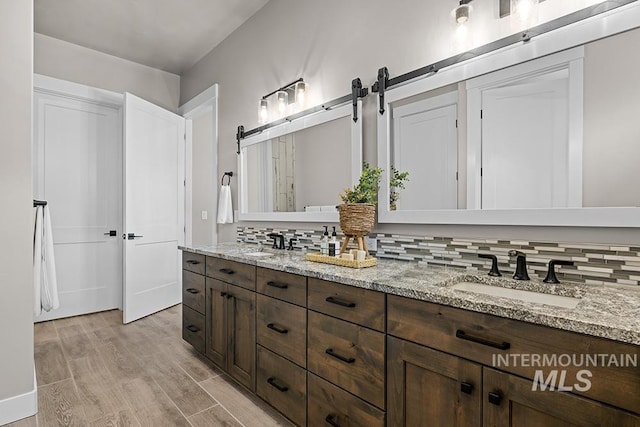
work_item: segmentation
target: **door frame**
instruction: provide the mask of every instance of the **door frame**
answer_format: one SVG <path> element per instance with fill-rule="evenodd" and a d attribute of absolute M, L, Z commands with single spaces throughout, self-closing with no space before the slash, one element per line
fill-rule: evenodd
<path fill-rule="evenodd" d="M 213 223 L 211 239 L 212 244 L 217 244 L 218 240 L 217 225 L 217 213 L 218 191 L 217 181 L 218 173 L 218 84 L 216 83 L 194 97 L 178 108 L 178 114 L 182 116 L 186 119 L 186 137 L 185 170 L 186 181 L 185 192 L 185 224 L 186 230 L 185 243 L 186 247 L 192 245 L 193 221 L 192 175 L 193 170 L 192 159 L 192 120 L 205 114 L 213 114 L 212 145 L 213 159 L 211 159 L 212 165 L 212 176 L 210 177 L 213 181 L 213 195 L 212 203 L 209 204 L 210 220 L 215 222 Z"/>

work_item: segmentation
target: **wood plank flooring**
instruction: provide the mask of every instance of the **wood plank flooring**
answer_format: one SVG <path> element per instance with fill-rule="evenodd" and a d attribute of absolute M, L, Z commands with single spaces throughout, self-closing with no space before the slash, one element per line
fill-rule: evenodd
<path fill-rule="evenodd" d="M 8 425 L 14 427 L 85 426 L 90 427 L 145 426 L 191 426 L 195 427 L 222 426 L 237 427 L 292 426 L 287 420 L 259 399 L 244 390 L 181 339 L 181 306 L 178 305 L 127 325 L 122 324 L 122 313 L 116 310 L 35 324 L 35 356 L 39 411 L 37 415 Z"/>

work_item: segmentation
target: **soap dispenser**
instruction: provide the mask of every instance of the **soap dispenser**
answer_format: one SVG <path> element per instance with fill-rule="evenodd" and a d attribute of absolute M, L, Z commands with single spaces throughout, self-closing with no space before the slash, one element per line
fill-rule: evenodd
<path fill-rule="evenodd" d="M 329 226 L 324 226 L 325 230 L 320 244 L 321 250 L 321 255 L 328 255 L 329 238 L 328 227 Z"/>
<path fill-rule="evenodd" d="M 340 248 L 337 239 L 336 227 L 334 225 L 333 227 L 333 231 L 331 235 L 331 238 L 329 242 L 329 256 L 333 256 L 338 257 L 340 256 Z"/>

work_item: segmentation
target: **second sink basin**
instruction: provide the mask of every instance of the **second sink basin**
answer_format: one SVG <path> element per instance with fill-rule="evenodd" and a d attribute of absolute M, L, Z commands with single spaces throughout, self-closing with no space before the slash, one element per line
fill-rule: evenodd
<path fill-rule="evenodd" d="M 564 308 L 575 308 L 581 299 L 570 297 L 536 292 L 502 287 L 470 282 L 461 282 L 451 286 L 452 289 L 471 292 L 486 295 L 507 298 L 532 303 L 544 304 Z"/>

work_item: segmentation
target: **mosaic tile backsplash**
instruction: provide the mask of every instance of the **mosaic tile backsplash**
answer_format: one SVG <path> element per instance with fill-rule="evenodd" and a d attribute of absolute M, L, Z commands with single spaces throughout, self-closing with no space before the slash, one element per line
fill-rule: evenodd
<path fill-rule="evenodd" d="M 500 269 L 505 276 L 512 274 L 515 269 L 515 259 L 510 259 L 507 252 L 513 249 L 526 253 L 528 270 L 531 277 L 545 278 L 547 268 L 547 264 L 550 259 L 573 261 L 575 266 L 556 266 L 558 279 L 596 285 L 611 284 L 640 286 L 640 247 L 619 245 L 536 242 L 516 240 L 474 239 L 414 236 L 372 233 L 369 237 L 377 237 L 377 251 L 370 251 L 376 257 L 452 267 L 476 271 L 489 271 L 491 261 L 478 258 L 477 253 L 489 253 L 497 256 Z M 237 242 L 271 244 L 272 240 L 266 236 L 273 232 L 283 234 L 287 240 L 295 237 L 294 247 L 299 250 L 319 251 L 323 230 L 300 230 L 269 228 L 237 227 Z M 338 240 L 344 236 L 338 231 Z"/>

